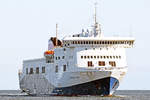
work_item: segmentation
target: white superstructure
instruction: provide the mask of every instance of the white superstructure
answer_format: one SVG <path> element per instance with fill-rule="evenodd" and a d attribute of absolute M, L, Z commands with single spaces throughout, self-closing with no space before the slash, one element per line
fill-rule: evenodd
<path fill-rule="evenodd" d="M 111 95 L 118 87 L 122 79 L 125 75 L 127 71 L 127 66 L 125 50 L 127 48 L 132 48 L 134 43 L 134 38 L 130 37 L 104 37 L 101 31 L 100 26 L 96 20 L 95 16 L 95 23 L 92 30 L 87 30 L 86 33 L 83 29 L 81 34 L 77 34 L 70 36 L 64 37 L 61 41 L 55 37 L 50 38 L 48 46 L 49 49 L 44 53 L 44 58 L 23 61 L 23 67 L 22 72 L 19 72 L 19 78 L 20 86 L 21 90 L 30 94 L 42 94 L 65 95 Z"/>

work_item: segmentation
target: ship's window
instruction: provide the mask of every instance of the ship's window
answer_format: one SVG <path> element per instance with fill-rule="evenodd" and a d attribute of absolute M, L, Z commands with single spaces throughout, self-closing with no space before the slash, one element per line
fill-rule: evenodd
<path fill-rule="evenodd" d="M 104 44 L 104 41 L 102 41 L 102 44 Z"/>
<path fill-rule="evenodd" d="M 135 41 L 132 41 L 132 45 L 134 42 Z"/>
<path fill-rule="evenodd" d="M 90 57 L 93 58 L 93 56 Z"/>
<path fill-rule="evenodd" d="M 57 58 L 60 59 L 60 57 Z"/>
<path fill-rule="evenodd" d="M 56 65 L 55 71 L 57 74 L 58 70 L 58 65 Z"/>
<path fill-rule="evenodd" d="M 28 74 L 33 74 L 33 68 L 30 68 L 30 73 Z"/>
<path fill-rule="evenodd" d="M 77 41 L 75 41 L 75 44 L 77 44 Z"/>
<path fill-rule="evenodd" d="M 65 56 L 62 56 L 62 59 L 65 59 Z"/>
<path fill-rule="evenodd" d="M 94 41 L 94 44 L 96 44 L 96 41 Z"/>
<path fill-rule="evenodd" d="M 109 59 L 109 56 L 107 56 L 107 59 Z"/>
<path fill-rule="evenodd" d="M 43 65 L 42 69 L 42 73 L 45 73 L 45 67 Z"/>
<path fill-rule="evenodd" d="M 91 41 L 91 44 L 93 44 L 93 41 Z"/>
<path fill-rule="evenodd" d="M 88 41 L 86 41 L 86 44 L 88 44 Z"/>
<path fill-rule="evenodd" d="M 86 59 L 86 56 L 83 57 Z"/>
<path fill-rule="evenodd" d="M 101 40 L 99 43 L 102 44 Z"/>
<path fill-rule="evenodd" d="M 36 74 L 39 74 L 39 67 L 37 67 L 36 70 Z"/>
<path fill-rule="evenodd" d="M 63 71 L 66 71 L 66 65 L 63 65 Z"/>
<path fill-rule="evenodd" d="M 91 44 L 91 41 L 89 41 L 89 44 Z"/>
<path fill-rule="evenodd" d="M 81 59 L 83 59 L 83 56 L 81 56 Z"/>
<path fill-rule="evenodd" d="M 99 58 L 99 56 L 96 57 Z"/>
<path fill-rule="evenodd" d="M 112 44 L 112 41 L 110 41 L 110 44 Z"/>
<path fill-rule="evenodd" d="M 96 56 L 93 57 L 96 58 Z"/>
<path fill-rule="evenodd" d="M 118 57 L 121 59 L 121 56 Z"/>
<path fill-rule="evenodd" d="M 105 66 L 105 61 L 99 61 L 99 66 Z"/>
<path fill-rule="evenodd" d="M 93 61 L 88 61 L 88 67 L 93 67 L 92 62 Z"/>
<path fill-rule="evenodd" d="M 74 41 L 71 43 L 74 44 Z"/>
<path fill-rule="evenodd" d="M 84 49 L 87 50 L 87 48 Z"/>
<path fill-rule="evenodd" d="M 115 57 L 118 59 L 118 56 Z"/>
<path fill-rule="evenodd" d="M 100 56 L 101 60 L 103 57 L 104 56 Z"/>
<path fill-rule="evenodd" d="M 80 44 L 80 41 L 78 41 L 78 44 Z"/>
<path fill-rule="evenodd" d="M 104 60 L 106 57 L 107 56 L 103 56 Z"/>
<path fill-rule="evenodd" d="M 65 51 L 66 51 L 65 47 L 64 50 Z"/>
<path fill-rule="evenodd" d="M 85 40 L 84 43 L 85 45 Z"/>
<path fill-rule="evenodd" d="M 84 41 L 81 41 L 81 44 L 84 44 L 82 42 Z"/>
<path fill-rule="evenodd" d="M 109 65 L 113 66 L 114 68 L 116 66 L 116 62 L 114 61 L 109 61 Z"/>
<path fill-rule="evenodd" d="M 112 57 L 115 59 L 115 56 Z"/>
<path fill-rule="evenodd" d="M 88 59 L 91 57 L 87 56 Z"/>
<path fill-rule="evenodd" d="M 112 56 L 110 56 L 110 59 L 112 59 Z"/>
<path fill-rule="evenodd" d="M 97 41 L 97 44 L 99 44 L 99 41 Z"/>
<path fill-rule="evenodd" d="M 57 56 L 56 59 L 57 61 Z"/>
<path fill-rule="evenodd" d="M 28 68 L 26 68 L 26 74 L 28 74 Z"/>

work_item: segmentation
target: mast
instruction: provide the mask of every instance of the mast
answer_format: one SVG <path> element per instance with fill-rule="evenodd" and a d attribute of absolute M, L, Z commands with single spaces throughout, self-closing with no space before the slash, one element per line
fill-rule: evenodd
<path fill-rule="evenodd" d="M 95 2 L 95 13 L 94 15 L 95 27 L 97 23 L 97 2 Z"/>
<path fill-rule="evenodd" d="M 100 25 L 97 21 L 97 4 L 99 3 L 95 2 L 95 6 L 94 15 L 94 37 L 99 36 L 97 37 L 101 37 L 101 29 Z"/>
<path fill-rule="evenodd" d="M 56 46 L 58 45 L 57 41 L 58 43 L 57 39 L 58 29 L 58 24 L 56 22 Z"/>

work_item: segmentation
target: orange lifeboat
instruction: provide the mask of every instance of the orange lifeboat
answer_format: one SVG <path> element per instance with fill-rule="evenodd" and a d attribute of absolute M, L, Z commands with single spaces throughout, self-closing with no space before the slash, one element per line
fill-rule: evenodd
<path fill-rule="evenodd" d="M 54 51 L 48 50 L 49 51 L 45 51 L 44 54 L 47 55 L 53 55 L 54 53 Z"/>

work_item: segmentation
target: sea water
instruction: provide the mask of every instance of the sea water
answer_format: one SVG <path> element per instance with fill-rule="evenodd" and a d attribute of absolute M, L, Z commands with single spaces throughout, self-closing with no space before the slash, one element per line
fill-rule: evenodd
<path fill-rule="evenodd" d="M 19 90 L 0 90 L 0 100 L 150 100 L 150 90 L 117 90 L 113 96 L 103 96 L 105 97 L 99 96 L 89 96 L 91 95 L 85 96 L 30 96 L 24 93 L 20 93 L 22 92 Z"/>

